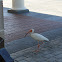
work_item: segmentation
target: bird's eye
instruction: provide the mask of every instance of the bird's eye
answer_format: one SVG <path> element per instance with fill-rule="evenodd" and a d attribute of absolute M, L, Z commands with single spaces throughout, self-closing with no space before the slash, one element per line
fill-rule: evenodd
<path fill-rule="evenodd" d="M 32 30 L 29 31 L 32 32 Z"/>

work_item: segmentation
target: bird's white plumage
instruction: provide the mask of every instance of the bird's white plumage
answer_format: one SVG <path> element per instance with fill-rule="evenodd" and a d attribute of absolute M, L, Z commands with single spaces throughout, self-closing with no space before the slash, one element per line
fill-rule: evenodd
<path fill-rule="evenodd" d="M 49 41 L 49 39 L 48 39 L 42 35 L 37 33 L 31 33 L 31 37 L 38 41 Z"/>
<path fill-rule="evenodd" d="M 28 30 L 30 31 L 28 32 L 27 33 L 25 36 L 29 33 L 30 33 L 30 36 L 34 39 L 38 41 L 49 41 L 49 39 L 40 34 L 36 33 L 34 33 L 34 29 L 30 29 L 32 30 Z"/>
<path fill-rule="evenodd" d="M 36 33 L 34 33 L 34 29 L 32 29 L 28 31 L 25 36 L 29 33 L 30 33 L 30 36 L 34 39 L 38 41 L 40 41 L 42 41 L 42 45 L 44 40 L 45 41 L 49 41 L 49 39 L 40 34 Z M 39 46 L 40 46 L 39 42 L 38 43 L 38 50 L 35 51 L 38 52 L 39 50 Z"/>

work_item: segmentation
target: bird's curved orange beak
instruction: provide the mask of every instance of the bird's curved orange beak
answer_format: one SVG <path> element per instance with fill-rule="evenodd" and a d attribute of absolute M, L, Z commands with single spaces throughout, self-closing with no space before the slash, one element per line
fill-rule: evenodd
<path fill-rule="evenodd" d="M 25 35 L 24 37 L 26 37 L 28 33 L 32 32 L 32 30 L 29 30 Z"/>

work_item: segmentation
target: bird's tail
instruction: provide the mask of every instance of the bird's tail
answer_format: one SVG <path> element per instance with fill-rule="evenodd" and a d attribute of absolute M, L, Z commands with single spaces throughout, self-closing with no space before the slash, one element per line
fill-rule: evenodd
<path fill-rule="evenodd" d="M 47 39 L 46 37 L 45 41 L 49 41 L 48 37 Z"/>

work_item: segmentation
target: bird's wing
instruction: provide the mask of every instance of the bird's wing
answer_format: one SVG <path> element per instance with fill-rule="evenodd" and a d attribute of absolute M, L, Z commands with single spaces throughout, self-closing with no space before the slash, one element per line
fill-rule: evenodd
<path fill-rule="evenodd" d="M 31 37 L 35 39 L 36 40 L 41 41 L 45 41 L 43 40 L 49 41 L 47 38 L 42 35 L 41 35 L 37 33 L 33 33 L 32 35 L 31 33 Z"/>

